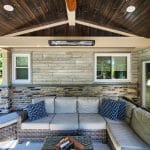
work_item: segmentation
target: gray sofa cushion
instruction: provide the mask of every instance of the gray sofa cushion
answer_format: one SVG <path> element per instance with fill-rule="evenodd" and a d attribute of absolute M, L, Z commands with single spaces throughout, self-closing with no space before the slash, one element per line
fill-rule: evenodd
<path fill-rule="evenodd" d="M 107 124 L 107 130 L 113 143 L 116 150 L 123 150 L 121 149 L 126 150 L 150 150 L 148 145 L 143 142 L 132 130 L 126 123 L 117 124 L 113 124 L 113 123 L 111 124 Z"/>
<path fill-rule="evenodd" d="M 50 129 L 53 130 L 77 130 L 78 128 L 78 114 L 56 114 L 51 123 L 50 124 Z"/>
<path fill-rule="evenodd" d="M 140 108 L 135 108 L 137 109 L 134 109 L 131 122 L 131 125 L 135 132 L 150 146 L 150 113 Z"/>
<path fill-rule="evenodd" d="M 90 130 L 90 129 L 93 130 L 97 130 L 106 129 L 106 122 L 100 114 L 79 114 L 79 129 Z"/>
<path fill-rule="evenodd" d="M 78 97 L 78 112 L 81 113 L 98 113 L 99 109 L 99 98 L 97 97 Z"/>
<path fill-rule="evenodd" d="M 120 98 L 121 101 L 126 102 L 126 114 L 125 119 L 126 123 L 130 124 L 131 123 L 131 119 L 134 108 L 136 108 L 136 106 L 130 102 L 127 101 L 122 98 Z"/>
<path fill-rule="evenodd" d="M 76 113 L 77 111 L 77 107 L 76 109 L 77 103 L 76 97 L 56 97 L 55 102 L 55 113 Z"/>
<path fill-rule="evenodd" d="M 48 116 L 34 121 L 31 121 L 27 120 L 21 124 L 21 129 L 50 129 L 50 123 L 52 120 L 54 116 L 54 114 L 49 114 Z"/>
<path fill-rule="evenodd" d="M 106 118 L 104 118 L 107 124 L 113 124 L 111 123 L 118 124 L 124 123 L 124 121 L 116 120 L 112 120 L 108 118 L 104 117 Z"/>
<path fill-rule="evenodd" d="M 49 96 L 51 97 L 41 97 L 32 99 L 32 104 L 39 103 L 37 102 L 44 101 L 45 103 L 45 108 L 47 113 L 54 113 L 54 101 L 55 97 L 53 96 Z"/>

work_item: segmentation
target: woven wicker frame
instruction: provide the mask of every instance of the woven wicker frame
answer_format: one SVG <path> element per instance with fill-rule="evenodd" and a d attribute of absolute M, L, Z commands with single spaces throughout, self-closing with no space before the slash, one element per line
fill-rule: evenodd
<path fill-rule="evenodd" d="M 43 141 L 47 136 L 52 135 L 72 135 L 70 136 L 77 135 L 83 135 L 87 136 L 85 135 L 91 136 L 92 140 L 97 140 L 103 143 L 106 143 L 107 142 L 106 131 L 106 130 L 88 131 L 66 131 L 68 132 L 64 131 L 54 131 L 43 129 L 45 130 L 39 129 L 40 130 L 36 130 L 28 129 L 30 130 L 24 129 L 26 130 L 20 129 L 19 128 L 18 134 L 18 138 L 19 142 L 28 141 L 26 140 L 35 141 Z"/>
<path fill-rule="evenodd" d="M 22 118 L 20 116 L 18 125 L 18 137 L 17 137 L 19 141 L 19 142 L 28 141 L 26 140 L 37 141 L 43 141 L 47 136 L 52 135 L 86 135 L 91 136 L 92 140 L 97 140 L 103 143 L 106 143 L 107 141 L 107 134 L 106 129 L 100 130 L 70 130 L 64 131 L 66 130 L 60 131 L 53 131 L 46 129 L 21 129 Z"/>
<path fill-rule="evenodd" d="M 6 126 L 2 128 L 0 128 L 0 141 L 2 141 L 8 139 L 16 139 L 17 137 L 17 130 L 18 124 L 17 123 L 13 123 L 13 124 Z"/>
<path fill-rule="evenodd" d="M 91 137 L 92 139 L 92 140 L 96 141 L 95 140 L 102 142 L 100 143 L 107 143 L 107 130 L 105 129 L 101 129 L 103 130 L 80 130 L 79 133 L 81 135 L 85 135 L 86 136 L 87 135 Z"/>

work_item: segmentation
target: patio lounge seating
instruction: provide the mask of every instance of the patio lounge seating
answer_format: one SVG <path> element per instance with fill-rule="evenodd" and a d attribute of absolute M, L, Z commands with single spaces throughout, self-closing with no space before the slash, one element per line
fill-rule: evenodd
<path fill-rule="evenodd" d="M 50 116 L 37 120 L 31 122 L 31 121 L 26 120 L 22 122 L 20 118 L 20 128 L 18 131 L 18 135 L 19 141 L 28 140 L 26 139 L 35 140 L 42 140 L 48 135 L 64 135 L 68 134 L 75 135 L 81 134 L 84 135 L 88 134 L 88 135 L 92 136 L 93 139 L 98 139 L 102 141 L 102 142 L 106 142 L 106 122 L 102 116 L 98 113 L 99 111 L 99 98 L 95 97 L 55 97 L 50 97 L 46 98 L 42 98 L 45 99 L 46 109 Z M 38 102 L 39 101 L 43 99 L 41 98 L 35 98 L 37 99 L 33 99 L 32 103 Z"/>
<path fill-rule="evenodd" d="M 90 135 L 94 139 L 99 140 L 102 142 L 107 142 L 107 138 L 109 138 L 114 149 L 119 150 L 125 149 L 126 150 L 149 150 L 150 142 L 149 144 L 150 138 L 150 113 L 137 107 L 130 102 L 126 102 L 127 106 L 127 111 L 125 121 L 115 121 L 102 117 L 99 113 L 99 106 L 102 102 L 96 97 L 55 97 L 57 98 L 52 97 L 46 98 L 39 98 L 32 100 L 33 103 L 37 102 L 41 100 L 45 100 L 46 108 L 47 112 L 50 112 L 49 116 L 32 122 L 27 120 L 20 122 L 20 126 L 18 134 L 19 141 L 30 140 L 42 140 L 48 135 L 61 135 L 72 134 L 76 135 L 79 134 L 86 135 Z M 145 128 L 142 133 L 140 128 Z M 143 122 L 141 123 L 136 123 L 134 122 Z M 109 135 L 107 137 L 106 131 Z"/>
<path fill-rule="evenodd" d="M 19 116 L 15 111 L 14 113 L 10 113 L 0 117 L 0 141 L 3 140 L 8 139 L 12 139 L 13 137 L 13 139 L 17 138 L 17 132 L 18 120 Z"/>
<path fill-rule="evenodd" d="M 150 113 L 142 109 L 137 107 L 133 104 L 129 102 L 126 101 L 127 107 L 127 111 L 125 121 L 114 121 L 107 119 L 106 118 L 107 124 L 107 132 L 109 136 L 109 142 L 114 150 L 150 150 Z"/>

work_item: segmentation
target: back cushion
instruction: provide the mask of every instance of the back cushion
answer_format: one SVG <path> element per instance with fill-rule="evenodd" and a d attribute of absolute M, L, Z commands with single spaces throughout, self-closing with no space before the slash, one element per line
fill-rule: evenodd
<path fill-rule="evenodd" d="M 76 107 L 77 103 L 76 105 L 77 102 L 76 97 L 56 97 L 55 102 L 55 113 L 76 113 L 77 111 Z"/>
<path fill-rule="evenodd" d="M 148 144 L 150 145 L 150 113 L 140 108 L 135 108 L 133 112 L 132 118 L 131 121 L 131 125 L 133 129 L 143 140 L 144 141 Z"/>
<path fill-rule="evenodd" d="M 37 102 L 44 101 L 45 103 L 45 108 L 47 113 L 54 113 L 54 101 L 55 97 L 38 97 L 40 98 L 36 98 L 32 99 L 32 104 L 39 103 Z"/>
<path fill-rule="evenodd" d="M 126 123 L 130 124 L 131 123 L 131 119 L 133 111 L 133 110 L 136 106 L 130 102 L 127 101 L 121 98 L 120 99 L 120 100 L 126 103 L 126 114 L 125 119 Z"/>
<path fill-rule="evenodd" d="M 98 113 L 99 109 L 99 98 L 97 97 L 78 97 L 78 112 L 81 113 Z"/>

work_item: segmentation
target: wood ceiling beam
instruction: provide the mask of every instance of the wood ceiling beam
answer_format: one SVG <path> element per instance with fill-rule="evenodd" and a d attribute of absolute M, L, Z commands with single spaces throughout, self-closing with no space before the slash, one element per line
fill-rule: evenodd
<path fill-rule="evenodd" d="M 108 49 L 109 48 L 113 48 L 119 51 L 120 51 L 120 48 L 141 48 L 141 49 L 150 47 L 150 39 L 141 37 L 92 37 L 69 37 L 53 37 L 55 36 L 49 37 L 42 37 L 44 36 L 38 37 L 29 37 L 20 36 L 16 37 L 0 37 L 0 47 L 3 48 L 11 48 L 16 47 L 20 48 L 17 50 L 21 50 L 21 48 L 33 48 L 33 50 L 38 50 L 39 47 L 46 48 L 46 47 L 49 48 L 51 47 L 51 49 L 44 49 L 47 50 L 54 50 L 54 49 L 58 50 L 58 47 L 61 48 L 59 49 L 69 50 L 69 51 L 74 49 L 75 50 L 81 50 L 81 48 L 83 48 L 82 50 L 90 50 L 91 48 L 96 48 L 98 49 L 94 49 L 99 51 L 99 48 L 106 48 L 106 52 Z M 73 46 L 55 46 L 51 46 L 48 44 L 48 40 L 95 40 L 95 46 L 87 46 L 89 47 L 89 48 L 82 46 L 79 48 Z M 28 49 L 22 49 L 25 51 Z M 73 47 L 70 49 L 69 47 L 70 47 Z M 66 47 L 67 47 L 69 48 L 66 49 Z M 42 50 L 44 50 L 43 48 Z"/>
<path fill-rule="evenodd" d="M 89 23 L 85 21 L 76 20 L 76 23 L 81 25 L 86 26 L 97 29 L 106 31 L 114 33 L 125 36 L 132 37 L 140 37 L 134 34 L 132 34 L 118 30 L 106 27 L 100 25 L 92 24 L 94 23 Z"/>
<path fill-rule="evenodd" d="M 66 4 L 66 8 L 68 20 L 70 26 L 75 26 L 76 10 L 76 0 L 65 0 Z"/>
<path fill-rule="evenodd" d="M 42 30 L 52 28 L 58 26 L 63 25 L 68 23 L 68 20 L 64 21 L 60 21 L 53 23 L 52 22 L 38 25 L 39 26 L 33 26 L 35 27 L 25 29 L 12 33 L 5 35 L 3 36 L 10 36 L 8 37 L 12 36 L 10 37 L 15 36 L 17 36 L 29 33 Z"/>
<path fill-rule="evenodd" d="M 73 25 L 74 24 L 75 26 L 75 23 L 85 26 L 86 26 L 97 29 L 106 31 L 114 33 L 125 36 L 132 37 L 139 37 L 139 36 L 125 32 L 119 30 L 113 29 L 99 25 L 98 25 L 91 23 L 85 21 L 75 20 L 75 17 L 72 21 L 72 17 L 70 16 L 71 19 L 70 20 L 60 21 L 53 23 L 52 22 L 43 24 L 36 26 L 35 26 L 31 28 L 24 29 L 16 32 L 5 35 L 3 36 L 8 36 L 8 37 L 21 35 L 26 34 L 33 32 L 42 30 L 51 28 L 55 27 L 69 23 L 69 25 Z"/>

